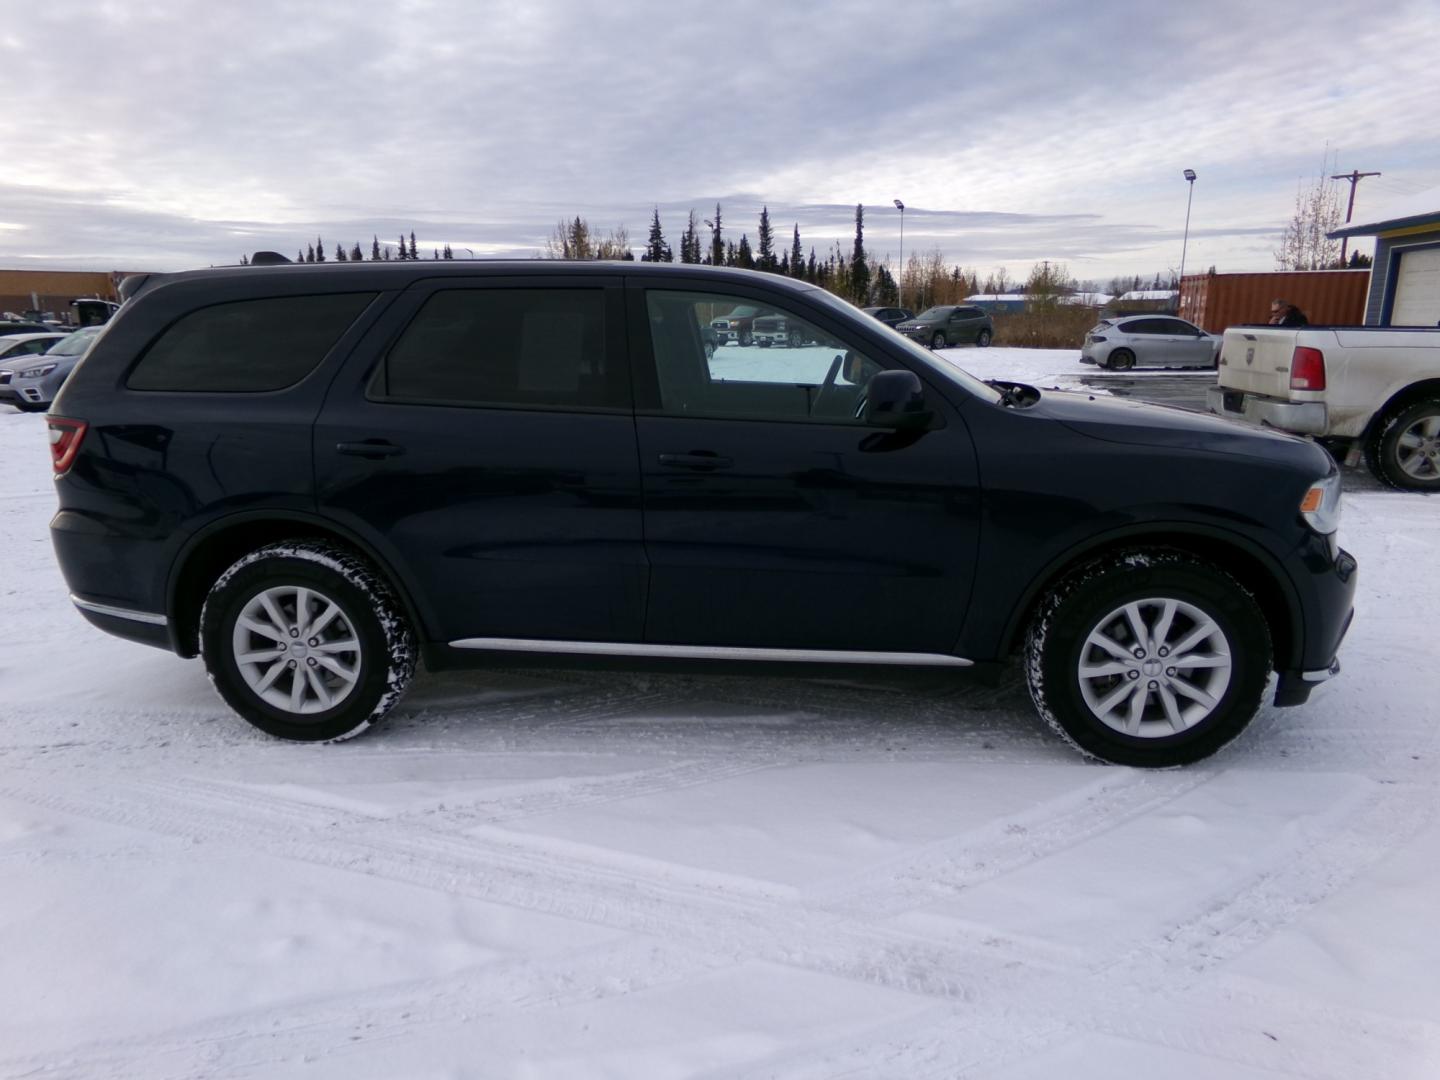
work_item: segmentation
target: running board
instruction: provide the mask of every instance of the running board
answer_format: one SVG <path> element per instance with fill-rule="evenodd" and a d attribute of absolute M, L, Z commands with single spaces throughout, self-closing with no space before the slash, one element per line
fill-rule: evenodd
<path fill-rule="evenodd" d="M 450 646 L 458 649 L 507 651 L 512 652 L 576 654 L 602 656 L 815 663 L 964 667 L 974 666 L 970 660 L 946 654 L 902 652 L 760 648 L 546 640 L 541 639 L 485 638 L 467 638 L 449 642 Z"/>

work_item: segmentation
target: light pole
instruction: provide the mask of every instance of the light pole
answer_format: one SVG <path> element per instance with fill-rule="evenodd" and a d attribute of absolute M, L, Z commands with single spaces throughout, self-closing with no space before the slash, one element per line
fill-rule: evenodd
<path fill-rule="evenodd" d="M 473 249 L 468 247 L 463 248 L 469 253 L 469 259 L 474 261 L 475 257 Z"/>
<path fill-rule="evenodd" d="M 1185 262 L 1188 245 L 1188 226 L 1190 217 L 1191 203 L 1193 199 L 1193 186 L 1196 179 L 1196 174 L 1194 170 L 1188 168 L 1183 171 L 1183 175 L 1188 184 L 1187 207 L 1182 245 L 1182 257 L 1180 267 L 1179 281 L 1177 285 L 1177 315 L 1179 312 L 1180 300 L 1183 295 L 1183 283 Z"/>
<path fill-rule="evenodd" d="M 904 220 L 905 204 L 899 199 L 894 199 L 893 203 L 900 212 L 900 271 L 897 306 L 903 308 L 903 282 L 905 267 L 903 254 Z"/>

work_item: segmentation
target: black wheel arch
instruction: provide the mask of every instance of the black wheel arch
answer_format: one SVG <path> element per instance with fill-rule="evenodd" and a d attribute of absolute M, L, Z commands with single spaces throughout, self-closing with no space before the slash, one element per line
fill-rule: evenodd
<path fill-rule="evenodd" d="M 299 512 L 266 510 L 231 514 L 216 520 L 199 529 L 178 552 L 171 567 L 166 590 L 166 604 L 172 649 L 183 658 L 199 655 L 199 616 L 210 587 L 221 574 L 242 556 L 267 544 L 289 539 L 325 539 L 354 551 L 372 564 L 401 602 L 420 642 L 428 640 L 426 628 L 430 624 L 415 600 L 415 591 L 391 563 L 354 532 L 324 517 Z"/>
<path fill-rule="evenodd" d="M 1114 530 L 1092 538 L 1054 558 L 1029 583 L 1007 620 L 998 656 L 1010 656 L 1023 645 L 1025 631 L 1043 599 L 1057 583 L 1086 565 L 1122 551 L 1141 549 L 1166 549 L 1214 563 L 1251 591 L 1270 625 L 1276 670 L 1293 669 L 1301 664 L 1304 641 L 1304 620 L 1297 591 L 1277 559 L 1260 546 L 1238 535 L 1216 527 L 1186 523 L 1164 524 L 1146 523 Z"/>

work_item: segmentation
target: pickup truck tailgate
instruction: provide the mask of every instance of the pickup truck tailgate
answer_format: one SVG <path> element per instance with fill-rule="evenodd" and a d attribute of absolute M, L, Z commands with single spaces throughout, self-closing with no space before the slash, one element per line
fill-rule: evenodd
<path fill-rule="evenodd" d="M 1297 337 L 1296 328 L 1272 328 L 1246 327 L 1226 329 L 1219 368 L 1218 383 L 1222 388 L 1277 398 L 1288 398 L 1290 391 L 1291 362 Z"/>

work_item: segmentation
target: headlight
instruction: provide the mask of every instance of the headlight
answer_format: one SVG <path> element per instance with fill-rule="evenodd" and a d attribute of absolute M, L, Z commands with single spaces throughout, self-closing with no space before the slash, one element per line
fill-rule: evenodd
<path fill-rule="evenodd" d="M 1312 529 L 1323 535 L 1333 534 L 1338 528 L 1340 517 L 1341 475 L 1337 472 L 1311 485 L 1305 493 L 1299 507 L 1301 514 Z"/>
<path fill-rule="evenodd" d="M 50 364 L 22 370 L 18 373 L 19 377 L 26 378 L 34 378 L 46 375 L 54 371 L 59 364 L 51 363 Z"/>

